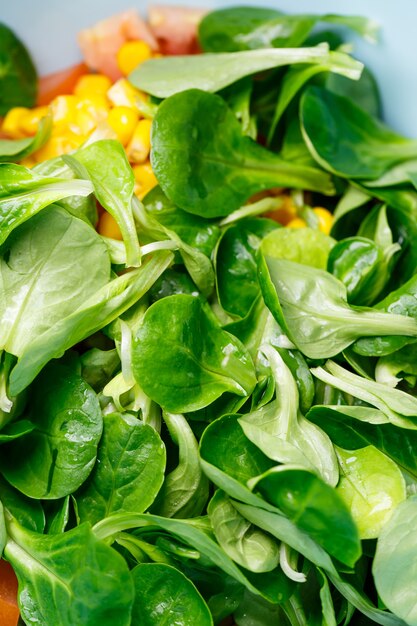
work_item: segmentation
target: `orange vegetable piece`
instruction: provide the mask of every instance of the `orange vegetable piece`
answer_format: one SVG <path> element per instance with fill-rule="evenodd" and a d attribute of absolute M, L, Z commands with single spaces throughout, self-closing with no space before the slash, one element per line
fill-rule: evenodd
<path fill-rule="evenodd" d="M 66 69 L 40 78 L 38 88 L 37 106 L 48 105 L 56 96 L 71 94 L 79 78 L 88 73 L 88 67 L 83 63 L 79 64 Z"/>
<path fill-rule="evenodd" d="M 17 601 L 18 582 L 13 569 L 9 563 L 4 560 L 0 560 L 0 622 L 1 626 L 17 626 L 19 618 L 19 611 Z"/>

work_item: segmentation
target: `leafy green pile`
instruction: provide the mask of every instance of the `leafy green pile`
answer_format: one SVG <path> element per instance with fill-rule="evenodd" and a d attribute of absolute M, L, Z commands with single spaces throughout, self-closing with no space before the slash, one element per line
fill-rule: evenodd
<path fill-rule="evenodd" d="M 51 626 L 160 626 L 167 624 L 210 626 L 232 616 L 237 626 L 417 625 L 416 577 L 417 459 L 417 144 L 394 133 L 378 120 L 379 98 L 372 75 L 344 51 L 337 31 L 311 32 L 317 22 L 348 27 L 372 39 L 375 25 L 359 17 L 284 15 L 275 10 L 246 7 L 208 13 L 200 25 L 201 56 L 150 60 L 132 73 L 130 81 L 155 97 L 151 161 L 159 183 L 140 203 L 134 195 L 133 174 L 119 142 L 104 139 L 30 169 L 11 163 L 0 163 L 0 474 L 0 547 L 19 579 L 19 605 L 24 623 Z M 275 187 L 287 187 L 310 227 L 288 231 L 264 215 L 280 207 L 281 196 L 250 197 Z M 116 219 L 124 241 L 103 238 L 95 230 L 97 201 Z M 332 238 L 319 232 L 310 207 L 320 204 L 335 212 Z"/>

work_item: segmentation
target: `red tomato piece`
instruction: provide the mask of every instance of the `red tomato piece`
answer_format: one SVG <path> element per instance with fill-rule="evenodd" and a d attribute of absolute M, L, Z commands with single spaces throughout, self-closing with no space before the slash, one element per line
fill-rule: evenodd
<path fill-rule="evenodd" d="M 88 69 L 84 62 L 64 70 L 56 72 L 40 78 L 38 86 L 38 92 L 37 105 L 40 106 L 49 104 L 56 96 L 71 94 L 79 78 L 88 72 Z"/>
<path fill-rule="evenodd" d="M 9 563 L 1 559 L 0 562 L 0 622 L 1 626 L 17 626 L 19 618 L 19 611 L 17 603 L 17 598 L 18 584 L 16 576 L 13 569 Z"/>
<path fill-rule="evenodd" d="M 158 41 L 163 54 L 170 55 L 175 55 L 190 54 L 199 52 L 197 40 L 197 33 L 198 25 L 207 10 L 198 8 L 171 6 L 156 5 L 149 7 L 149 25 Z"/>

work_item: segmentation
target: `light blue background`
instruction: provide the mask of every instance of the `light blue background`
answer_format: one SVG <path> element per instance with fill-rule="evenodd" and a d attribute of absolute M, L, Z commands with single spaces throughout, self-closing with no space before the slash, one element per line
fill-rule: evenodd
<path fill-rule="evenodd" d="M 365 15 L 374 19 L 381 25 L 380 41 L 376 46 L 353 37 L 356 55 L 368 64 L 374 72 L 381 87 L 385 118 L 396 130 L 417 139 L 417 0 L 274 0 L 254 0 L 250 1 L 238 0 L 181 0 L 160 0 L 161 4 L 180 4 L 192 6 L 223 7 L 233 5 L 271 6 L 289 12 L 299 13 L 304 12 L 316 13 L 325 12 Z M 51 72 L 75 63 L 81 58 L 76 41 L 77 32 L 103 18 L 133 6 L 139 9 L 145 15 L 149 2 L 125 0 L 0 0 L 0 20 L 12 27 L 27 44 L 41 73 Z"/>

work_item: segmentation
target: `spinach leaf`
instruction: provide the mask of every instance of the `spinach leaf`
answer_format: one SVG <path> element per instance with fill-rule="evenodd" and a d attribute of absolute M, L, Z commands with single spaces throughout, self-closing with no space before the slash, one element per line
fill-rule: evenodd
<path fill-rule="evenodd" d="M 110 263 L 106 248 L 97 233 L 84 222 L 70 215 L 60 208 L 50 207 L 21 226 L 2 248 L 2 258 L 0 262 L 1 297 L 0 312 L 1 323 L 0 342 L 2 348 L 17 356 L 21 356 L 32 343 L 52 326 L 76 310 L 90 295 L 106 285 L 110 278 Z M 89 273 L 85 272 L 86 264 L 89 268 Z"/>
<path fill-rule="evenodd" d="M 406 319 L 408 318 L 417 319 L 417 276 L 413 276 L 406 283 L 390 293 L 381 301 L 375 305 L 375 310 L 385 311 L 391 313 L 402 315 Z M 372 338 L 362 338 L 356 341 L 352 347 L 355 352 L 364 356 L 382 356 L 390 354 L 410 343 L 414 343 L 414 340 L 404 335 L 383 337 L 379 336 Z M 401 322 L 399 324 L 401 328 Z"/>
<path fill-rule="evenodd" d="M 417 608 L 415 594 L 415 586 L 416 582 L 414 565 L 417 552 L 416 535 L 414 531 L 417 518 L 417 496 L 413 495 L 398 506 L 383 529 L 378 540 L 372 571 L 378 593 L 385 605 L 401 618 L 403 618 L 409 626 L 415 626 L 417 622 Z"/>
<path fill-rule="evenodd" d="M 228 391 L 241 396 L 250 396 L 256 382 L 254 368 L 250 357 L 243 345 L 232 335 L 222 330 L 207 304 L 192 296 L 184 295 L 176 295 L 159 300 L 148 309 L 144 317 L 143 322 L 134 339 L 132 357 L 132 364 L 134 376 L 147 395 L 169 412 L 185 412 L 201 409 Z"/>
<path fill-rule="evenodd" d="M 188 244 L 179 237 L 175 230 L 170 229 L 158 222 L 154 216 L 150 213 L 146 212 L 142 204 L 134 197 L 133 204 L 133 208 L 136 221 L 141 231 L 144 235 L 154 239 L 170 240 L 178 248 L 185 266 L 188 272 L 196 285 L 203 295 L 208 296 L 212 293 L 214 286 L 214 272 L 211 262 L 203 252 L 193 246 Z"/>
<path fill-rule="evenodd" d="M 11 164 L 0 164 L 0 245 L 4 242 L 13 230 L 47 206 L 64 198 L 75 196 L 89 196 L 93 190 L 90 181 L 84 181 L 42 177 L 22 166 Z"/>
<path fill-rule="evenodd" d="M 210 258 L 220 234 L 220 230 L 216 223 L 205 219 L 199 216 L 188 213 L 175 206 L 167 197 L 159 186 L 155 186 L 143 199 L 143 203 L 147 213 L 153 217 L 163 226 L 175 232 L 181 239 L 185 243 L 195 248 Z"/>
<path fill-rule="evenodd" d="M 1 22 L 0 25 L 0 115 L 5 115 L 9 109 L 19 106 L 31 107 L 35 105 L 37 92 L 37 74 L 32 60 L 26 48 L 11 29 Z"/>
<path fill-rule="evenodd" d="M 166 564 L 158 563 L 145 563 L 137 566 L 131 571 L 136 591 L 132 614 L 132 624 L 139 626 L 163 626 L 170 623 L 180 626 L 213 626 L 213 621 L 210 612 L 202 597 L 191 581 L 177 569 Z"/>
<path fill-rule="evenodd" d="M 166 98 L 183 91 L 194 89 L 199 89 L 213 93 L 221 90 L 247 76 L 279 67 L 300 63 L 306 64 L 327 62 L 329 57 L 329 49 L 325 44 L 310 48 L 297 48 L 254 50 L 226 53 L 204 54 L 185 56 L 169 56 L 157 59 L 153 59 L 139 65 L 129 76 L 129 81 L 137 88 L 159 98 Z M 352 61 L 352 66 L 361 67 L 360 63 Z"/>
<path fill-rule="evenodd" d="M 298 392 L 294 378 L 278 352 L 272 347 L 264 346 L 262 350 L 268 359 L 275 382 L 276 400 L 257 410 L 243 415 L 239 418 L 239 423 L 249 440 L 262 450 L 265 455 L 278 462 L 297 464 L 317 473 L 328 483 L 334 486 L 338 483 L 338 469 L 336 456 L 331 441 L 322 430 L 305 419 L 298 409 L 299 401 Z"/>
<path fill-rule="evenodd" d="M 368 67 L 365 66 L 358 81 L 353 82 L 341 73 L 331 72 L 325 77 L 324 86 L 330 91 L 340 96 L 344 96 L 349 98 L 370 115 L 376 118 L 380 118 L 382 105 L 378 85 L 374 76 Z"/>
<path fill-rule="evenodd" d="M 347 26 L 370 41 L 374 41 L 378 27 L 375 22 L 366 18 L 355 16 L 344 16 L 331 14 L 319 15 L 304 14 L 298 15 L 285 15 L 277 10 L 251 6 L 244 6 L 221 9 L 208 13 L 201 22 L 199 28 L 199 40 L 204 50 L 214 52 L 242 50 L 273 47 L 280 48 L 300 46 L 306 39 L 315 25 L 319 22 L 326 22 L 331 24 Z"/>
<path fill-rule="evenodd" d="M 277 567 L 279 562 L 279 548 L 276 541 L 270 536 L 247 521 L 234 507 L 232 502 L 223 491 L 218 490 L 210 501 L 208 508 L 209 518 L 218 542 L 228 556 L 244 568 L 254 572 L 266 572 L 271 571 Z"/>
<path fill-rule="evenodd" d="M 78 516 L 81 522 L 88 521 L 93 524 L 115 512 L 143 512 L 152 504 L 163 482 L 165 466 L 165 447 L 157 432 L 150 426 L 127 414 L 121 415 L 115 413 L 104 416 L 104 427 L 103 436 L 98 449 L 96 464 L 89 478 L 75 494 Z"/>
<path fill-rule="evenodd" d="M 190 518 L 202 514 L 209 496 L 209 482 L 200 467 L 198 453 L 198 445 L 193 433 L 186 419 L 180 414 L 164 413 L 164 419 L 174 443 L 179 446 L 179 462 L 176 468 L 167 475 L 152 509 L 154 513 L 167 517 Z"/>
<path fill-rule="evenodd" d="M 35 425 L 27 419 L 20 419 L 20 420 L 6 425 L 0 432 L 0 444 L 7 443 L 25 435 L 31 432 L 35 429 Z"/>
<path fill-rule="evenodd" d="M 349 303 L 358 304 L 365 306 L 374 303 L 388 281 L 391 273 L 390 269 L 392 257 L 400 250 L 399 244 L 393 244 L 384 250 L 381 246 L 364 237 L 349 237 L 338 242 L 330 252 L 328 262 L 328 271 L 345 284 Z"/>
<path fill-rule="evenodd" d="M 417 333 L 417 325 L 413 319 L 369 308 L 348 306 L 345 286 L 333 276 L 321 270 L 289 261 L 267 257 L 266 260 L 260 259 L 260 282 L 266 304 L 280 325 L 285 329 L 288 336 L 301 352 L 311 358 L 324 358 L 336 355 L 361 337 L 380 335 L 408 335 L 413 338 Z"/>
<path fill-rule="evenodd" d="M 6 557 L 11 563 L 19 580 L 19 605 L 22 616 L 26 623 L 58 624 L 62 626 L 73 626 L 78 623 L 87 626 L 112 626 L 116 623 L 120 626 L 129 626 L 131 622 L 131 613 L 134 597 L 133 582 L 125 561 L 117 552 L 96 538 L 87 523 L 67 532 L 54 535 L 40 535 L 24 529 L 12 519 L 7 525 L 9 537 L 5 550 Z"/>
<path fill-rule="evenodd" d="M 261 244 L 261 250 L 264 255 L 272 258 L 283 259 L 322 269 L 326 269 L 329 254 L 335 242 L 332 238 L 318 230 L 307 228 L 294 229 L 290 228 L 277 229 L 266 235 Z"/>
<path fill-rule="evenodd" d="M 120 276 L 105 285 L 81 304 L 76 310 L 57 322 L 39 336 L 32 340 L 30 345 L 25 350 L 12 371 L 10 377 L 10 389 L 12 394 L 18 393 L 29 385 L 50 359 L 61 357 L 65 351 L 99 330 L 119 316 L 143 296 L 157 279 L 170 264 L 172 259 L 172 254 L 165 251 L 154 252 L 153 258 L 147 262 L 140 268 Z"/>
<path fill-rule="evenodd" d="M 39 121 L 38 129 L 35 136 L 26 138 L 12 140 L 10 139 L 0 139 L 0 162 L 19 161 L 31 154 L 43 146 L 49 138 L 52 128 L 52 119 L 50 116 L 46 116 Z"/>
<path fill-rule="evenodd" d="M 85 173 L 93 185 L 95 195 L 102 206 L 113 216 L 121 231 L 126 248 L 127 266 L 140 266 L 140 249 L 131 206 L 134 189 L 134 178 L 132 169 L 129 164 L 124 150 L 120 142 L 113 140 L 102 140 L 93 143 L 86 147 L 79 150 L 71 157 L 65 156 L 63 161 L 68 161 L 70 165 L 75 163 L 81 163 L 80 173 Z"/>
<path fill-rule="evenodd" d="M 308 419 L 322 428 L 337 446 L 354 451 L 370 445 L 374 446 L 413 476 L 417 478 L 417 433 L 413 430 L 400 429 L 386 419 L 380 423 L 371 421 L 372 417 L 379 413 L 366 407 L 324 406 L 315 405 L 307 415 Z M 362 413 L 364 420 L 359 417 L 358 410 Z"/>
<path fill-rule="evenodd" d="M 224 310 L 230 314 L 242 317 L 246 316 L 260 292 L 259 282 L 257 276 L 257 265 L 255 255 L 264 237 L 278 229 L 276 223 L 266 219 L 248 218 L 231 226 L 224 231 L 217 245 L 215 259 L 217 291 L 219 301 Z"/>
<path fill-rule="evenodd" d="M 360 108 L 349 99 L 339 96 L 319 87 L 309 87 L 302 96 L 300 113 L 304 140 L 315 159 L 322 167 L 335 174 L 348 178 L 375 179 L 381 176 L 396 163 L 417 157 L 417 141 L 412 141 L 396 134 L 387 127 Z"/>
<path fill-rule="evenodd" d="M 326 484 L 314 474 L 303 469 L 282 466 L 272 469 L 253 481 L 252 485 L 265 499 L 273 504 L 285 514 L 302 530 L 306 532 L 331 555 L 352 568 L 361 554 L 361 547 L 357 529 L 347 507 L 334 489 Z"/>
<path fill-rule="evenodd" d="M 39 533 L 43 533 L 45 528 L 45 514 L 42 506 L 39 501 L 27 497 L 11 486 L 2 478 L 0 480 L 0 500 L 6 512 L 12 515 L 21 526 L 28 529 Z"/>
<path fill-rule="evenodd" d="M 254 193 L 277 186 L 292 187 L 315 190 L 328 194 L 333 194 L 333 187 L 329 176 L 319 169 L 289 163 L 264 148 L 242 133 L 241 127 L 234 114 L 219 96 L 192 89 L 172 96 L 163 102 L 159 107 L 153 123 L 151 161 L 154 172 L 163 191 L 173 203 L 188 212 L 208 218 L 228 215 L 237 209 Z M 189 138 L 185 144 L 181 138 L 185 136 Z M 219 179 L 224 183 L 219 185 Z"/>
<path fill-rule="evenodd" d="M 357 526 L 361 539 L 368 539 L 377 538 L 395 509 L 406 497 L 406 484 L 400 469 L 394 462 L 373 446 L 366 446 L 353 452 L 337 447 L 336 451 L 340 468 L 340 480 L 337 486 L 336 491 L 346 504 Z"/>
<path fill-rule="evenodd" d="M 385 414 L 391 423 L 401 428 L 417 430 L 417 398 L 401 390 L 392 388 L 385 385 L 362 377 L 352 373 L 342 367 L 336 363 L 331 361 L 327 361 L 324 368 L 320 367 L 310 369 L 314 376 L 326 383 L 332 385 L 337 388 L 376 407 Z"/>
<path fill-rule="evenodd" d="M 335 52 L 331 51 L 326 61 L 322 63 L 305 67 L 294 66 L 289 69 L 283 78 L 273 118 L 268 135 L 268 144 L 270 144 L 273 138 L 278 125 L 286 109 L 308 81 L 315 76 L 324 72 L 332 73 L 345 78 L 350 85 L 352 80 L 355 81 L 359 80 L 363 67 L 364 66 L 348 55 L 341 52 Z"/>
<path fill-rule="evenodd" d="M 34 498 L 57 499 L 73 492 L 87 479 L 95 463 L 98 443 L 102 433 L 102 419 L 100 407 L 96 394 L 83 380 L 80 376 L 63 365 L 55 364 L 45 369 L 36 381 L 36 386 L 31 390 L 30 407 L 30 417 L 36 428 L 32 432 L 4 446 L 0 465 L 4 476 L 12 485 L 28 496 Z"/>

